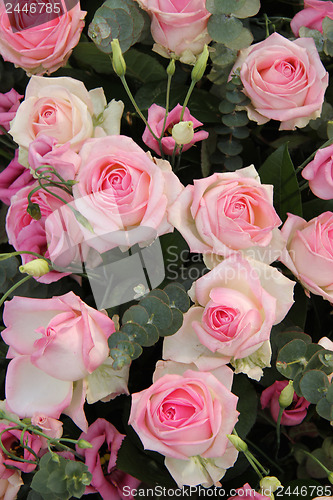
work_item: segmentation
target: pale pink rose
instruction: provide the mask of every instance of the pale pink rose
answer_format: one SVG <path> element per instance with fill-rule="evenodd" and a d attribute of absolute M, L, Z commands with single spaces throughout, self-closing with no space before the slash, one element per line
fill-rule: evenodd
<path fill-rule="evenodd" d="M 49 258 L 49 251 L 47 247 L 47 236 L 45 230 L 45 226 L 46 220 L 52 213 L 65 205 L 61 200 L 41 189 L 32 195 L 31 199 L 32 203 L 38 204 L 42 217 L 38 220 L 34 219 L 27 211 L 28 205 L 28 196 L 32 189 L 39 184 L 35 183 L 20 190 L 12 197 L 6 220 L 6 230 L 9 242 L 14 247 L 16 251 L 32 251 Z M 58 280 L 71 273 L 67 273 L 58 272 L 54 270 L 37 279 L 43 283 L 50 283 Z M 61 189 L 52 187 L 51 191 L 66 201 L 64 202 L 70 202 L 73 198 Z M 34 259 L 34 256 L 27 254 L 22 254 L 22 263 L 24 264 Z"/>
<path fill-rule="evenodd" d="M 7 14 L 5 4 L 1 1 L 0 10 L 0 52 L 4 60 L 11 62 L 22 68 L 29 74 L 35 74 L 52 73 L 65 64 L 71 54 L 74 47 L 78 44 L 84 24 L 85 12 L 81 10 L 79 0 L 68 12 L 65 0 L 59 0 L 58 3 L 50 3 L 53 7 L 51 14 L 46 13 L 46 5 L 43 9 L 39 6 L 48 2 L 41 2 L 36 5 L 36 12 L 31 8 L 28 13 L 16 12 L 14 7 L 18 4 L 23 9 L 23 2 L 12 3 L 12 14 Z M 59 9 L 61 14 L 56 15 L 55 10 L 56 5 Z"/>
<path fill-rule="evenodd" d="M 35 182 L 29 170 L 18 162 L 18 150 L 16 150 L 15 155 L 13 159 L 8 165 L 0 174 L 0 199 L 4 204 L 10 205 L 11 199 L 18 191 L 24 187 L 31 185 Z"/>
<path fill-rule="evenodd" d="M 189 245 L 190 251 L 206 254 L 216 254 L 226 257 L 240 250 L 247 255 L 265 262 L 270 263 L 276 259 L 284 244 L 277 227 L 282 223 L 273 206 L 273 186 L 261 184 L 258 174 L 253 166 L 232 172 L 216 173 L 206 178 L 194 180 L 194 185 L 188 185 L 180 194 L 175 202 L 168 210 L 168 220 L 182 235 Z"/>
<path fill-rule="evenodd" d="M 86 487 L 85 494 L 94 493 L 98 492 L 104 500 L 126 500 L 126 498 L 133 500 L 133 496 L 123 491 L 125 485 L 127 490 L 135 489 L 141 483 L 137 479 L 117 469 L 116 466 L 117 454 L 125 436 L 117 431 L 115 427 L 103 418 L 99 418 L 90 425 L 86 433 L 82 433 L 79 438 L 88 441 L 93 447 L 85 450 L 77 447 L 77 452 L 81 454 L 84 458 L 85 463 L 93 477 L 90 485 Z"/>
<path fill-rule="evenodd" d="M 58 141 L 52 137 L 45 135 L 40 135 L 30 144 L 28 158 L 30 168 L 35 170 L 42 166 L 46 165 L 51 167 L 66 180 L 73 180 L 79 169 L 81 161 L 79 155 L 72 150 L 69 143 L 57 147 Z M 53 176 L 52 179 L 59 181 L 58 176 Z M 37 173 L 42 173 L 44 169 L 39 169 Z"/>
<path fill-rule="evenodd" d="M 207 11 L 205 0 L 136 0 L 143 9 L 147 11 L 151 18 L 151 32 L 155 42 L 154 50 L 165 57 L 175 56 L 185 63 L 191 64 L 195 62 L 195 56 L 201 53 L 205 44 L 207 44 L 212 40 L 208 33 L 207 28 L 208 20 L 211 14 Z"/>
<path fill-rule="evenodd" d="M 80 153 L 81 159 L 81 165 L 77 178 L 78 183 L 73 186 L 73 193 L 76 206 L 79 211 L 90 223 L 93 228 L 96 238 L 91 239 L 92 234 L 87 230 L 87 244 L 91 240 L 91 245 L 101 252 L 111 249 L 119 245 L 127 247 L 153 239 L 157 236 L 174 230 L 168 222 L 166 214 L 168 206 L 173 202 L 183 187 L 178 178 L 172 171 L 170 164 L 163 160 L 153 160 L 151 156 L 143 151 L 131 138 L 124 136 L 111 136 L 91 140 L 85 143 Z"/>
<path fill-rule="evenodd" d="M 232 72 L 240 67 L 240 77 L 244 87 L 243 92 L 250 98 L 251 103 L 245 107 L 250 119 L 261 125 L 267 122 L 271 119 L 281 121 L 280 130 L 292 130 L 306 126 L 310 120 L 318 118 L 321 112 L 325 91 L 328 85 L 328 74 L 321 61 L 313 39 L 309 38 L 303 38 L 293 41 L 287 39 L 277 33 L 273 33 L 265 40 L 240 51 L 238 58 L 235 63 Z"/>
<path fill-rule="evenodd" d="M 313 160 L 309 163 L 306 166 L 302 171 L 302 176 L 309 181 L 309 186 L 312 192 L 318 197 L 326 200 L 333 199 L 333 145 L 318 150 Z"/>
<path fill-rule="evenodd" d="M 38 427 L 43 432 L 48 435 L 52 439 L 58 439 L 62 437 L 63 431 L 63 423 L 56 419 L 40 413 L 35 413 L 31 418 L 31 424 Z M 42 447 L 45 448 L 48 446 L 48 441 L 45 437 L 41 437 Z"/>
<path fill-rule="evenodd" d="M 162 149 L 165 154 L 172 155 L 175 147 L 175 141 L 171 135 L 173 126 L 179 122 L 182 109 L 182 106 L 179 104 L 168 113 L 163 133 L 162 141 Z M 157 137 L 161 137 L 165 116 L 165 108 L 154 104 L 148 109 L 148 124 Z M 142 137 L 143 142 L 151 149 L 161 156 L 161 154 L 158 141 L 154 138 L 147 127 L 146 127 Z M 193 139 L 190 143 L 183 145 L 182 149 L 183 153 L 193 146 L 196 142 L 204 140 L 209 136 L 208 132 L 201 130 L 194 133 Z M 189 109 L 186 107 L 182 121 L 192 121 L 194 129 L 203 125 L 203 124 L 191 115 Z M 179 147 L 175 152 L 179 155 Z"/>
<path fill-rule="evenodd" d="M 247 357 L 256 352 L 269 340 L 272 326 L 281 322 L 293 303 L 293 290 L 295 283 L 285 277 L 277 270 L 265 264 L 245 259 L 236 254 L 224 260 L 216 267 L 195 282 L 189 292 L 190 297 L 195 304 L 184 315 L 184 321 L 182 326 L 175 334 L 164 339 L 163 352 L 163 358 L 183 363 L 194 363 L 200 370 L 209 371 L 215 367 Z M 252 377 L 258 379 L 258 369 L 262 376 L 262 370 L 258 368 L 247 373 Z"/>
<path fill-rule="evenodd" d="M 6 129 L 7 132 L 10 128 L 10 122 L 14 119 L 17 110 L 20 104 L 20 100 L 23 96 L 17 93 L 15 89 L 12 88 L 9 92 L 5 93 L 0 93 L 0 125 Z M 3 135 L 4 132 L 0 130 L 0 135 Z M 0 8 L 1 10 L 1 3 Z"/>
<path fill-rule="evenodd" d="M 69 77 L 48 78 L 33 76 L 27 85 L 25 99 L 21 104 L 11 125 L 10 133 L 21 149 L 28 150 L 30 143 L 43 134 L 58 140 L 58 146 L 69 142 L 73 150 L 78 152 L 86 139 L 93 137 L 95 135 L 120 134 L 120 122 L 123 109 L 123 102 L 113 100 L 107 105 L 103 89 L 99 88 L 88 91 L 82 82 Z M 98 120 L 98 125 L 93 124 Z"/>
<path fill-rule="evenodd" d="M 243 487 L 236 489 L 236 491 L 237 495 L 232 496 L 227 500 L 242 500 L 250 498 L 251 499 L 252 498 L 255 500 L 271 500 L 271 497 L 262 495 L 254 490 L 247 482 Z"/>
<path fill-rule="evenodd" d="M 317 295 L 321 295 L 325 299 L 333 303 L 333 249 L 332 245 L 333 223 L 333 212 L 325 212 L 318 216 L 307 222 L 303 218 L 288 213 L 288 217 L 281 230 L 281 231 L 287 242 L 286 248 L 282 253 L 280 260 L 286 265 L 299 280 L 305 289 Z"/>
<path fill-rule="evenodd" d="M 23 450 L 23 458 L 26 460 L 36 461 L 36 459 L 32 452 L 27 449 L 30 448 L 38 455 L 42 447 L 42 445 L 40 437 L 30 432 L 25 432 L 24 437 L 27 447 L 22 448 L 20 445 L 20 441 L 22 430 L 20 429 L 10 429 L 14 425 L 11 423 L 0 423 L 0 432 L 5 431 L 1 436 L 2 445 L 9 451 L 15 455 L 17 449 L 17 457 L 22 458 L 21 454 Z M 37 462 L 35 463 L 22 462 L 10 457 L 0 448 L 0 479 L 8 479 L 15 471 L 6 468 L 6 466 L 13 466 L 22 471 L 28 473 L 33 471 L 37 467 Z"/>
<path fill-rule="evenodd" d="M 11 476 L 5 479 L 0 478 L 0 496 L 1 500 L 16 500 L 18 492 L 24 483 L 21 477 L 21 472 L 15 470 Z"/>
<path fill-rule="evenodd" d="M 292 426 L 300 424 L 303 421 L 307 414 L 307 410 L 310 404 L 304 397 L 299 397 L 294 391 L 293 400 L 290 406 L 283 410 L 281 421 L 282 425 Z M 269 408 L 272 417 L 277 423 L 280 408 L 279 403 L 279 397 L 282 391 L 288 384 L 288 380 L 281 381 L 276 381 L 262 392 L 260 399 L 262 409 Z"/>
<path fill-rule="evenodd" d="M 177 364 L 167 363 L 161 369 L 158 362 L 153 385 L 148 388 L 132 395 L 132 406 L 129 421 L 139 436 L 145 449 L 159 452 L 166 457 L 165 464 L 180 488 L 184 484 L 190 485 L 203 484 L 207 486 L 218 484 L 226 469 L 232 466 L 237 457 L 237 451 L 230 444 L 226 434 L 231 434 L 238 418 L 238 413 L 236 409 L 238 398 L 230 392 L 232 381 L 232 370 L 226 366 L 220 367 L 220 379 L 208 372 L 201 372 L 188 369 L 189 364 L 178 368 Z M 202 461 L 194 459 L 198 456 L 202 457 Z"/>
<path fill-rule="evenodd" d="M 84 380 L 108 359 L 109 350 L 107 339 L 115 330 L 113 321 L 105 314 L 90 307 L 71 291 L 68 294 L 50 299 L 35 299 L 15 296 L 11 301 L 5 303 L 4 322 L 7 328 L 2 332 L 3 339 L 10 346 L 7 355 L 11 360 L 8 367 L 6 377 L 6 403 L 8 408 L 22 418 L 39 414 L 58 419 L 62 411 L 69 414 L 80 428 L 84 428 L 86 424 L 83 412 L 83 408 L 86 392 L 86 384 Z"/>
<path fill-rule="evenodd" d="M 295 36 L 299 36 L 299 29 L 303 26 L 309 29 L 314 29 L 320 31 L 322 34 L 322 23 L 325 17 L 330 17 L 328 18 L 333 19 L 333 1 L 311 0 L 304 0 L 304 9 L 298 12 L 291 21 L 290 26 Z"/>

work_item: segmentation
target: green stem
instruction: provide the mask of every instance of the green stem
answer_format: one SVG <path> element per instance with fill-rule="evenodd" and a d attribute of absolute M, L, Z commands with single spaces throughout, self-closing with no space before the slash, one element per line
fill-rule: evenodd
<path fill-rule="evenodd" d="M 284 409 L 280 407 L 279 412 L 279 413 L 276 425 L 277 444 L 276 454 L 275 457 L 277 458 L 279 451 L 280 446 L 281 428 L 281 422 L 282 416 Z"/>
<path fill-rule="evenodd" d="M 167 118 L 169 111 L 170 91 L 171 87 L 172 75 L 168 75 L 167 85 L 166 94 L 166 98 L 165 113 L 161 134 L 158 140 L 161 154 L 161 156 L 164 160 L 164 153 L 162 147 L 162 139 L 164 135 Z"/>
<path fill-rule="evenodd" d="M 15 284 L 4 294 L 0 300 L 0 307 L 1 307 L 9 295 L 14 291 L 20 286 L 27 281 L 33 277 L 29 275 L 28 275 Z"/>
<path fill-rule="evenodd" d="M 270 21 L 266 13 L 264 15 L 265 22 L 266 32 L 266 37 L 267 39 L 270 35 L 269 31 L 269 27 Z"/>
<path fill-rule="evenodd" d="M 34 256 L 38 258 L 43 259 L 51 266 L 52 266 L 52 261 L 43 256 L 35 252 L 27 251 L 16 251 L 14 252 L 10 252 L 12 253 L 8 254 L 8 258 L 9 258 L 23 254 L 33 255 Z M 0 254 L 0 261 L 2 260 L 1 257 L 3 255 L 7 255 L 5 254 Z"/>
<path fill-rule="evenodd" d="M 264 477 L 254 462 L 252 458 L 248 452 L 244 452 L 245 456 L 250 464 L 257 474 L 260 479 L 262 479 Z"/>
<path fill-rule="evenodd" d="M 187 105 L 191 95 L 197 82 L 192 80 L 189 88 L 184 101 L 183 106 L 180 117 L 180 120 L 178 121 L 182 121 L 185 111 Z"/>
<path fill-rule="evenodd" d="M 154 133 L 138 106 L 131 91 L 128 86 L 125 76 L 121 76 L 120 79 L 129 98 L 134 107 L 138 114 L 141 118 L 152 135 L 157 141 L 159 141 L 159 137 Z"/>
<path fill-rule="evenodd" d="M 307 180 L 305 183 L 300 186 L 299 187 L 299 191 L 301 192 L 306 189 L 309 188 L 309 183 Z"/>
<path fill-rule="evenodd" d="M 260 454 L 273 466 L 278 469 L 280 473 L 283 473 L 284 471 L 281 467 L 264 452 L 256 445 L 253 442 L 246 438 L 245 441 Z"/>
<path fill-rule="evenodd" d="M 309 452 L 308 452 L 305 450 L 301 449 L 299 450 L 308 456 L 313 460 L 325 471 L 328 476 L 332 471 L 331 471 L 314 456 Z"/>
<path fill-rule="evenodd" d="M 15 461 L 23 462 L 27 463 L 36 464 L 36 461 L 29 460 L 22 458 L 19 457 L 7 450 L 3 444 L 2 439 L 3 434 L 8 431 L 15 430 L 21 430 L 22 427 L 17 425 L 17 426 L 10 427 L 3 429 L 0 433 L 0 446 L 5 455 L 9 456 L 9 457 Z"/>

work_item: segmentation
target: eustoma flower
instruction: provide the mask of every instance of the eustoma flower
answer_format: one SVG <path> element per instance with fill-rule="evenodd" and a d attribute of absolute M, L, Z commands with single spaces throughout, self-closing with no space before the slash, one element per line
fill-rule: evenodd
<path fill-rule="evenodd" d="M 251 102 L 246 108 L 249 118 L 255 121 L 260 125 L 266 123 L 271 119 L 281 121 L 280 130 L 293 130 L 297 127 L 305 127 L 311 119 L 315 119 L 320 116 L 325 92 L 328 85 L 328 74 L 321 61 L 314 42 L 312 38 L 303 38 L 293 41 L 287 39 L 277 33 L 273 33 L 265 40 L 240 51 L 233 70 L 240 68 L 240 77 L 244 88 L 243 92 L 250 98 Z"/>
<path fill-rule="evenodd" d="M 120 245 L 127 247 L 150 239 L 173 230 L 172 226 L 167 221 L 167 209 L 182 189 L 179 179 L 172 171 L 169 162 L 162 160 L 153 160 L 151 156 L 143 151 L 131 138 L 124 136 L 110 136 L 87 141 L 80 152 L 82 162 L 77 178 L 78 183 L 74 186 L 73 191 L 76 206 L 80 213 L 87 218 L 91 225 L 97 238 L 91 239 L 91 234 L 87 233 L 87 242 L 101 252 L 114 248 Z M 127 241 L 130 236 L 131 242 Z"/>
<path fill-rule="evenodd" d="M 307 222 L 303 218 L 288 213 L 288 217 L 282 229 L 282 233 L 287 241 L 287 247 L 283 252 L 280 259 L 293 273 L 300 281 L 305 289 L 317 295 L 321 295 L 325 299 L 333 303 L 333 249 L 332 245 L 333 235 L 333 212 L 325 212 L 318 216 Z"/>
<path fill-rule="evenodd" d="M 65 64 L 69 57 L 74 47 L 78 44 L 84 24 L 85 12 L 81 10 L 79 1 L 68 11 L 64 0 L 60 0 L 56 3 L 43 1 L 36 4 L 27 3 L 28 11 L 17 12 L 16 6 L 23 8 L 23 2 L 19 2 L 6 4 L 1 1 L 0 8 L 0 52 L 3 58 L 26 70 L 27 74 L 35 74 L 52 73 Z M 8 13 L 5 9 L 8 5 Z M 40 7 L 44 4 L 44 8 Z"/>
<path fill-rule="evenodd" d="M 185 313 L 183 325 L 176 334 L 164 339 L 163 358 L 183 363 L 193 363 L 201 370 L 206 371 L 230 362 L 236 367 L 236 372 L 246 372 L 249 377 L 259 380 L 262 374 L 262 368 L 269 366 L 271 354 L 269 340 L 272 326 L 281 322 L 293 303 L 293 290 L 295 283 L 284 276 L 277 270 L 265 264 L 244 259 L 237 254 L 226 259 L 211 271 L 196 281 L 188 293 L 195 304 Z"/>
<path fill-rule="evenodd" d="M 8 93 L 0 93 L 0 125 L 8 131 L 10 127 L 10 123 L 14 118 L 17 110 L 20 104 L 20 100 L 23 96 L 17 93 L 15 89 L 11 89 Z M 0 136 L 4 132 L 0 130 Z"/>
<path fill-rule="evenodd" d="M 189 244 L 191 252 L 198 252 L 206 255 L 215 254 L 227 257 L 239 250 L 246 255 L 270 263 L 278 257 L 284 245 L 283 239 L 277 228 L 281 222 L 273 206 L 273 186 L 261 184 L 254 165 L 234 172 L 217 173 L 202 179 L 194 180 L 194 185 L 188 185 L 180 194 L 168 211 L 168 221 L 175 226 Z"/>
<path fill-rule="evenodd" d="M 21 189 L 29 185 L 31 185 L 35 182 L 29 170 L 18 162 L 18 150 L 16 150 L 14 158 L 0 174 L 0 199 L 4 204 L 10 205 L 10 201 L 13 196 Z"/>
<path fill-rule="evenodd" d="M 35 76 L 30 79 L 26 89 L 25 99 L 18 108 L 15 118 L 12 122 L 10 132 L 14 139 L 21 148 L 28 150 L 30 143 L 40 136 L 45 135 L 52 137 L 57 140 L 59 145 L 69 142 L 73 150 L 78 152 L 86 139 L 96 136 L 100 136 L 112 134 L 119 134 L 121 117 L 123 110 L 123 102 L 112 100 L 108 105 L 102 88 L 98 88 L 88 91 L 82 82 L 68 77 L 48 78 Z"/>
<path fill-rule="evenodd" d="M 281 424 L 290 426 L 297 425 L 303 421 L 307 414 L 307 409 L 310 404 L 304 397 L 299 397 L 294 391 L 293 401 L 291 405 L 282 412 Z M 269 408 L 271 414 L 274 420 L 277 421 L 280 409 L 279 402 L 279 397 L 282 391 L 288 384 L 287 379 L 282 381 L 276 381 L 262 392 L 260 399 L 262 408 Z"/>
<path fill-rule="evenodd" d="M 175 56 L 185 63 L 191 64 L 195 62 L 196 56 L 202 52 L 204 45 L 209 43 L 211 40 L 207 30 L 207 25 L 210 14 L 206 8 L 206 4 L 205 0 L 184 0 L 180 2 L 179 0 L 136 0 L 142 8 L 148 12 L 151 18 L 151 32 L 155 42 L 153 50 L 159 53 L 165 57 Z"/>
<path fill-rule="evenodd" d="M 113 321 L 105 314 L 90 307 L 70 291 L 67 295 L 46 299 L 35 299 L 15 296 L 10 302 L 5 302 L 4 321 L 7 328 L 2 332 L 3 339 L 10 346 L 7 355 L 11 360 L 8 367 L 6 377 L 6 400 L 9 410 L 15 412 L 20 418 L 31 417 L 37 413 L 58 419 L 62 412 L 70 415 L 76 424 L 83 429 L 87 428 L 83 408 L 89 376 L 107 360 L 109 352 L 107 339 L 115 330 Z M 108 395 L 116 390 L 110 382 Z"/>
<path fill-rule="evenodd" d="M 229 442 L 227 435 L 231 433 L 237 421 L 238 415 L 236 408 L 238 398 L 231 393 L 232 375 L 231 369 L 225 366 L 213 373 L 194 371 L 187 366 L 174 363 L 159 363 L 156 368 L 154 382 L 149 388 L 132 395 L 132 407 L 129 421 L 139 436 L 145 449 L 157 451 L 165 456 L 165 465 L 179 486 L 203 484 L 208 487 L 214 484 L 218 484 L 226 469 L 232 466 L 237 456 L 237 451 Z"/>

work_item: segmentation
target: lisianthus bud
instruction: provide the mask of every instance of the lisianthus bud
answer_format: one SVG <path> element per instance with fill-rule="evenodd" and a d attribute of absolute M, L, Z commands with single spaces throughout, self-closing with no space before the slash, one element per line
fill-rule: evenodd
<path fill-rule="evenodd" d="M 279 402 L 280 408 L 284 409 L 288 407 L 292 403 L 294 394 L 293 384 L 293 380 L 289 380 L 289 382 L 287 386 L 281 391 L 279 398 Z"/>
<path fill-rule="evenodd" d="M 92 444 L 87 441 L 83 439 L 79 439 L 77 443 L 77 446 L 82 449 L 89 449 L 93 447 Z"/>
<path fill-rule="evenodd" d="M 198 58 L 196 63 L 193 68 L 191 75 L 191 77 L 192 81 L 197 82 L 201 79 L 204 73 L 206 68 L 209 55 L 208 47 L 209 46 L 205 45 L 203 51 Z"/>
<path fill-rule="evenodd" d="M 172 137 L 178 145 L 180 145 L 189 144 L 193 139 L 194 134 L 193 123 L 192 121 L 181 121 L 173 126 L 172 131 Z"/>
<path fill-rule="evenodd" d="M 46 274 L 50 271 L 50 267 L 46 260 L 42 259 L 35 259 L 19 267 L 19 270 L 21 273 L 25 273 L 36 278 L 38 278 Z"/>
<path fill-rule="evenodd" d="M 236 450 L 241 452 L 245 452 L 248 450 L 248 446 L 247 445 L 239 436 L 233 435 L 227 435 L 227 436 L 229 440 L 233 445 L 236 449 Z"/>
<path fill-rule="evenodd" d="M 111 42 L 112 52 L 112 60 L 113 68 L 116 74 L 120 77 L 124 76 L 126 72 L 126 64 L 119 44 L 119 40 L 114 38 Z"/>
<path fill-rule="evenodd" d="M 271 496 L 277 489 L 277 488 L 281 486 L 281 482 L 276 477 L 272 476 L 266 476 L 260 480 L 261 494 L 265 496 Z"/>
<path fill-rule="evenodd" d="M 166 71 L 168 76 L 173 76 L 175 72 L 175 59 L 172 58 L 170 61 L 169 65 L 167 67 Z"/>

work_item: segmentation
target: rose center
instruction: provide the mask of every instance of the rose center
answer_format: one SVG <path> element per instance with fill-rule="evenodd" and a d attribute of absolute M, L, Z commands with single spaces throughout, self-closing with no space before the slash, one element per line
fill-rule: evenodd
<path fill-rule="evenodd" d="M 190 418 L 196 410 L 191 405 L 183 404 L 180 405 L 176 403 L 172 402 L 166 402 L 162 404 L 161 411 L 161 421 L 172 422 Z"/>
<path fill-rule="evenodd" d="M 295 67 L 290 62 L 286 61 L 283 61 L 276 67 L 277 71 L 278 71 L 283 74 L 286 78 L 289 78 L 295 71 Z"/>

